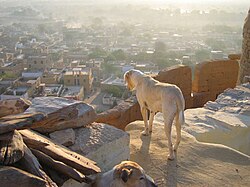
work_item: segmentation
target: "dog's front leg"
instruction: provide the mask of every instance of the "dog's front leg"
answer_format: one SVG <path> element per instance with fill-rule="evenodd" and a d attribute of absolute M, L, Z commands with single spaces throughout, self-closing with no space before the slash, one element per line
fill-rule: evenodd
<path fill-rule="evenodd" d="M 152 131 L 152 127 L 155 114 L 155 112 L 154 111 L 150 111 L 149 124 L 149 133 L 153 132 Z"/>
<path fill-rule="evenodd" d="M 145 127 L 144 132 L 143 130 L 141 134 L 146 136 L 149 135 L 148 120 L 148 116 L 147 109 L 145 107 L 141 107 L 141 111 L 144 123 Z"/>

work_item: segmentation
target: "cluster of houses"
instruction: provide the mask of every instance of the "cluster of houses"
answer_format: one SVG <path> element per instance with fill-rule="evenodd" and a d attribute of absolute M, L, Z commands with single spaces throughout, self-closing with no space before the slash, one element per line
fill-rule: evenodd
<path fill-rule="evenodd" d="M 122 50 L 127 56 L 134 57 L 142 53 L 149 55 L 154 55 L 156 48 L 155 44 L 159 41 L 165 44 L 167 52 L 172 51 L 176 53 L 184 54 L 182 58 L 176 59 L 173 57 L 177 64 L 181 63 L 188 65 L 197 63 L 194 51 L 197 49 L 205 49 L 210 50 L 212 59 L 222 59 L 225 55 L 223 51 L 213 49 L 204 43 L 204 39 L 208 38 L 212 34 L 208 31 L 192 31 L 188 32 L 171 27 L 166 31 L 158 26 L 153 28 L 148 25 L 138 24 L 114 24 L 100 25 L 96 27 L 84 25 L 85 26 L 68 26 L 67 21 L 56 19 L 34 19 L 32 22 L 24 16 L 22 21 L 21 16 L 17 23 L 0 25 L 0 100 L 12 98 L 32 98 L 40 96 L 55 96 L 81 100 L 90 96 L 95 87 L 100 87 L 102 92 L 117 86 L 122 92 L 125 88 L 122 76 L 127 70 L 134 68 L 149 74 L 154 74 L 160 71 L 159 67 L 154 63 L 148 59 L 133 60 L 129 59 L 114 59 L 111 61 L 107 61 L 107 54 L 100 54 L 91 56 L 97 49 L 101 49 L 107 53 L 111 53 L 118 50 Z M 104 72 L 102 64 L 109 63 L 118 71 L 119 77 L 115 74 Z M 103 104 L 108 103 L 113 104 L 115 100 L 114 94 L 110 93 L 103 96 Z M 216 38 L 225 41 L 235 33 L 229 33 L 226 35 L 216 33 Z M 194 33 L 197 38 L 194 40 Z M 231 49 L 235 52 L 236 49 Z"/>
<path fill-rule="evenodd" d="M 46 34 L 42 34 L 38 36 L 31 32 L 16 32 L 15 37 L 10 38 L 6 32 L 8 26 L 2 26 L 0 31 L 0 100 L 18 98 L 22 97 L 28 99 L 41 96 L 55 96 L 69 98 L 78 100 L 82 100 L 92 92 L 94 86 L 101 87 L 102 91 L 106 91 L 110 87 L 116 86 L 123 90 L 125 89 L 124 83 L 122 77 L 118 78 L 111 74 L 104 74 L 101 67 L 104 62 L 104 57 L 89 59 L 88 56 L 96 47 L 104 48 L 108 44 L 110 51 L 115 50 L 114 46 L 118 46 L 119 50 L 121 46 L 112 44 L 110 37 L 102 37 L 99 33 L 94 31 L 88 35 L 89 30 L 84 32 L 80 28 L 63 28 L 61 34 L 55 33 L 50 35 Z M 136 68 L 146 72 L 158 71 L 158 68 L 151 62 L 128 62 L 119 60 L 111 62 L 121 74 L 130 69 Z M 103 98 L 103 104 L 112 105 L 116 98 L 111 94 L 106 94 Z M 132 53 L 139 52 L 137 45 L 133 44 L 126 50 Z M 6 37 L 10 40 L 9 43 Z"/>

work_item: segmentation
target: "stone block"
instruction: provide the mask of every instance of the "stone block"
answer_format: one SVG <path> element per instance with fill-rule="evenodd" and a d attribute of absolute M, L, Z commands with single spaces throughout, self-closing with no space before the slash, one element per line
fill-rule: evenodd
<path fill-rule="evenodd" d="M 249 135 L 250 131 L 250 107 L 249 109 L 250 101 L 250 83 L 238 86 L 234 89 L 228 89 L 218 96 L 218 98 L 213 102 L 207 102 L 203 108 L 191 109 L 185 110 L 185 125 L 183 129 L 196 137 L 197 140 L 205 142 L 213 143 L 217 143 L 226 145 L 240 151 L 246 154 L 250 155 L 250 151 L 249 147 L 250 143 Z M 204 100 L 202 99 L 206 98 L 211 97 L 210 93 L 199 93 L 194 96 L 195 104 L 201 104 Z"/>
<path fill-rule="evenodd" d="M 241 54 L 229 54 L 228 57 L 229 59 L 234 60 L 240 60 L 241 56 Z"/>
<path fill-rule="evenodd" d="M 56 131 L 52 133 L 49 134 L 50 138 L 60 144 L 65 146 L 69 146 L 74 144 L 75 140 L 75 133 L 73 129 L 71 128 L 67 129 L 61 130 L 60 131 Z"/>
<path fill-rule="evenodd" d="M 101 168 L 103 172 L 108 170 L 123 160 L 126 160 L 130 158 L 129 143 L 130 139 L 129 138 L 129 134 L 121 130 L 109 125 L 101 123 L 94 123 L 84 128 L 74 129 L 76 135 L 75 144 L 69 147 L 72 150 L 78 153 L 83 155 L 88 158 L 95 161 L 100 168 Z"/>
<path fill-rule="evenodd" d="M 111 109 L 100 114 L 98 114 L 96 122 L 108 124 L 120 129 L 124 130 L 127 124 L 136 120 L 142 119 L 142 118 L 139 105 L 137 101 L 134 99 L 130 99 L 132 100 L 127 100 L 121 103 L 117 106 L 112 109 Z"/>
<path fill-rule="evenodd" d="M 15 99 L 1 100 L 0 103 L 0 109 L 1 107 L 0 113 L 0 117 L 2 117 L 4 116 L 16 114 L 24 112 L 31 104 L 31 102 L 27 100 L 20 98 L 19 99 Z"/>
<path fill-rule="evenodd" d="M 95 111 L 92 106 L 80 101 L 73 100 L 57 97 L 37 97 L 32 100 L 32 105 L 24 113 L 33 113 L 40 112 L 48 116 L 46 117 L 48 118 L 38 123 L 42 123 L 40 127 L 35 128 L 33 129 L 42 133 L 48 133 L 69 128 L 75 128 L 84 126 L 90 124 L 96 120 L 96 115 Z"/>

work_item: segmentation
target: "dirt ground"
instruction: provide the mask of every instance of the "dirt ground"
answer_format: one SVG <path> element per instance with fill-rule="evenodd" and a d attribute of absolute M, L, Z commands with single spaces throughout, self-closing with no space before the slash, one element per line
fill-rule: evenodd
<path fill-rule="evenodd" d="M 237 187 L 242 186 L 250 186 L 250 157 L 223 145 L 202 143 L 196 141 L 194 137 L 183 131 L 182 132 L 182 141 L 180 145 L 174 161 L 167 160 L 168 150 L 166 137 L 164 131 L 164 127 L 160 121 L 154 122 L 153 131 L 152 135 L 148 136 L 141 136 L 140 133 L 143 129 L 143 121 L 135 121 L 127 126 L 126 130 L 130 135 L 130 144 L 131 160 L 139 163 L 150 176 L 155 180 L 159 187 L 192 186 L 211 186 L 215 187 L 220 186 L 233 186 Z M 175 128 L 173 128 L 173 136 L 175 140 Z"/>

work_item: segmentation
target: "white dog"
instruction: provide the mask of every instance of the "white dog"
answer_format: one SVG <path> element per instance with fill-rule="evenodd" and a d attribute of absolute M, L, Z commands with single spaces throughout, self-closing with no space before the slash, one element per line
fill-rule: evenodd
<path fill-rule="evenodd" d="M 136 163 L 131 161 L 124 161 L 117 165 L 111 170 L 105 173 L 98 176 L 94 184 L 92 184 L 92 187 L 157 187 L 152 178 L 145 174 L 145 173 L 142 167 Z"/>
<path fill-rule="evenodd" d="M 175 85 L 166 83 L 162 83 L 156 80 L 151 77 L 144 74 L 138 70 L 130 70 L 125 73 L 124 76 L 125 81 L 129 90 L 136 90 L 136 94 L 141 110 L 142 116 L 144 121 L 145 127 L 144 131 L 141 133 L 144 135 L 149 135 L 150 132 L 152 132 L 152 128 L 154 116 L 158 111 L 163 113 L 164 122 L 165 126 L 164 125 L 166 135 L 168 139 L 168 144 L 169 152 L 168 159 L 173 160 L 175 156 L 174 153 L 178 148 L 181 138 L 181 127 L 184 123 L 184 113 L 185 103 L 183 95 L 180 89 Z M 176 131 L 177 135 L 176 142 L 174 146 L 172 146 L 171 134 L 172 124 L 175 117 L 176 124 Z M 150 110 L 149 125 L 148 124 L 148 115 L 147 110 Z"/>

